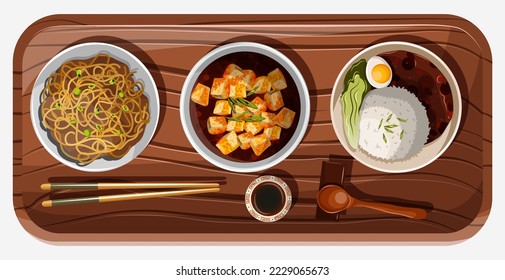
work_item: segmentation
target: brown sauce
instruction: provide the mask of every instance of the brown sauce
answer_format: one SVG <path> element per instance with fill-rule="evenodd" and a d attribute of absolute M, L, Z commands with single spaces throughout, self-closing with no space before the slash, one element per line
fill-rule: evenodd
<path fill-rule="evenodd" d="M 426 109 L 430 127 L 430 130 L 427 143 L 431 142 L 438 138 L 445 130 L 453 115 L 453 100 L 450 86 L 446 78 L 437 67 L 424 57 L 405 51 L 395 51 L 393 52 L 383 53 L 379 55 L 387 61 L 392 69 L 393 75 L 392 80 L 390 85 L 404 88 L 416 95 L 418 99 Z"/>
<path fill-rule="evenodd" d="M 209 96 L 209 106 L 202 106 L 190 101 L 190 114 L 192 123 L 199 138 L 206 147 L 215 154 L 227 159 L 239 162 L 251 162 L 266 159 L 282 149 L 289 141 L 292 137 L 295 131 L 299 121 L 300 107 L 300 100 L 296 85 L 293 79 L 287 70 L 274 60 L 270 58 L 260 54 L 249 52 L 241 52 L 227 55 L 219 58 L 210 64 L 199 76 L 195 84 L 200 83 L 212 88 L 213 78 L 220 78 L 229 64 L 233 63 L 239 66 L 243 69 L 249 69 L 254 71 L 257 77 L 261 76 L 265 76 L 274 69 L 279 68 L 284 75 L 287 85 L 286 89 L 281 90 L 285 106 L 296 113 L 292 126 L 288 129 L 282 129 L 280 139 L 271 142 L 271 146 L 264 151 L 260 156 L 256 156 L 251 149 L 243 150 L 240 147 L 228 155 L 223 155 L 215 145 L 217 142 L 225 133 L 217 135 L 211 135 L 207 129 L 207 120 L 209 116 L 213 116 L 213 110 L 218 99 Z M 257 96 L 264 98 L 263 94 L 258 95 L 254 94 L 245 99 L 251 101 Z"/>

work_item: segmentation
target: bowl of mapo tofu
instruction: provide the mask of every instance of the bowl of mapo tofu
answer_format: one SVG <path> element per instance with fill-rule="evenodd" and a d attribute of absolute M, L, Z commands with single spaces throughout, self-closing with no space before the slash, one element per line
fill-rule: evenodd
<path fill-rule="evenodd" d="M 242 42 L 228 44 L 212 50 L 195 65 L 189 74 L 183 87 L 180 106 L 181 119 L 185 133 L 195 150 L 211 163 L 226 170 L 238 172 L 253 172 L 267 169 L 279 163 L 291 154 L 302 140 L 308 125 L 310 105 L 308 91 L 302 75 L 293 63 L 282 53 L 268 46 L 256 43 Z"/>

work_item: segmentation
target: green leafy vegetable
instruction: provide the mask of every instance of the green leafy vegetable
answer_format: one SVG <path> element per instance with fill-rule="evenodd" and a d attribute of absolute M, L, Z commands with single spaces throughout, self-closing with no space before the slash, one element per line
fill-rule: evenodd
<path fill-rule="evenodd" d="M 356 149 L 358 145 L 359 135 L 359 112 L 364 98 L 366 94 L 369 90 L 364 74 L 356 73 L 355 74 L 352 79 L 351 78 L 346 86 L 346 90 L 342 94 L 341 98 L 344 124 L 344 131 L 346 136 L 349 143 L 352 148 Z"/>

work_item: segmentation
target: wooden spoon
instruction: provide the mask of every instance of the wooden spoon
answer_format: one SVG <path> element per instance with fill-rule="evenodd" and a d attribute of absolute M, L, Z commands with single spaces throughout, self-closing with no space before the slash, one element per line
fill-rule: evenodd
<path fill-rule="evenodd" d="M 414 219 L 424 219 L 427 214 L 426 210 L 418 208 L 406 207 L 389 204 L 373 202 L 367 202 L 356 199 L 350 195 L 341 187 L 337 185 L 327 185 L 320 190 L 317 197 L 317 202 L 320 208 L 327 213 L 334 214 L 353 207 L 364 207 L 373 209 L 388 213 L 402 216 Z"/>

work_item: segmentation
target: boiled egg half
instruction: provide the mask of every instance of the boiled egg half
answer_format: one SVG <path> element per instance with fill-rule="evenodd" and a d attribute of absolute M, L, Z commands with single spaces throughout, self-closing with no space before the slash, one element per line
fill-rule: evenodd
<path fill-rule="evenodd" d="M 367 61 L 366 70 L 366 76 L 369 83 L 375 88 L 382 88 L 386 87 L 390 84 L 393 75 L 392 70 L 388 63 L 381 57 L 377 56 L 373 56 Z"/>

